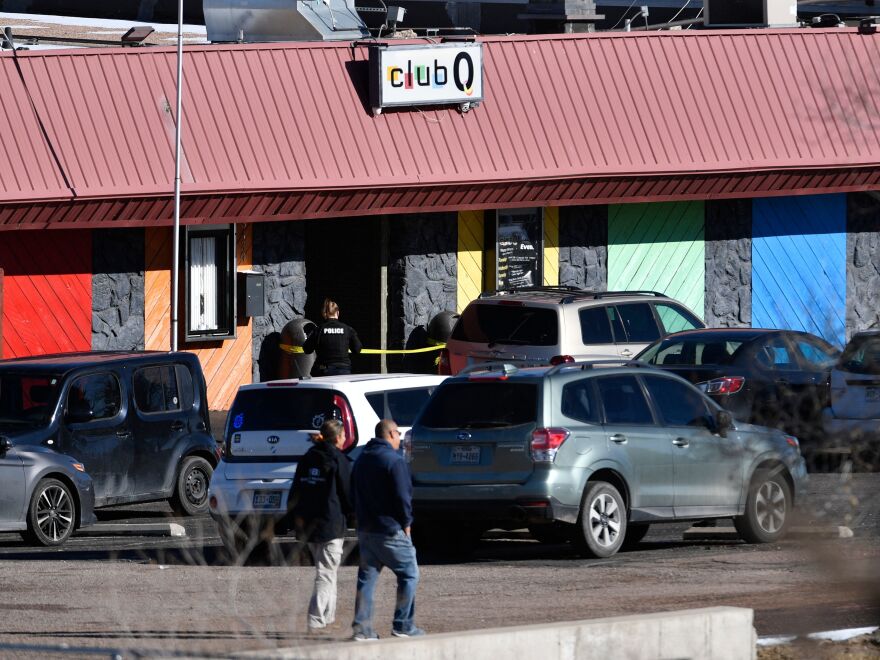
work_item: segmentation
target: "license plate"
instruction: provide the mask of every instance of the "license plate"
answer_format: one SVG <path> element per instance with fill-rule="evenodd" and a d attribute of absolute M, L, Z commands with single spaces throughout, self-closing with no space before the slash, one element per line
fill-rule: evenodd
<path fill-rule="evenodd" d="M 880 388 L 876 387 L 867 387 L 865 395 L 866 401 L 871 402 L 875 402 L 880 401 Z"/>
<path fill-rule="evenodd" d="M 270 492 L 255 492 L 253 496 L 253 507 L 259 509 L 275 509 L 280 508 L 281 500 L 281 492 L 277 491 Z"/>
<path fill-rule="evenodd" d="M 480 447 L 474 446 L 453 446 L 451 454 L 451 463 L 456 464 L 479 464 L 480 460 Z"/>

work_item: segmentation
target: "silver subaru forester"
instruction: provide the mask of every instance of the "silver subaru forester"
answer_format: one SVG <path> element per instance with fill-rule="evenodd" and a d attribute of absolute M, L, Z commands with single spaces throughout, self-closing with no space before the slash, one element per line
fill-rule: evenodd
<path fill-rule="evenodd" d="M 772 542 L 783 537 L 789 524 L 793 505 L 804 492 L 807 475 L 798 440 L 779 431 L 738 422 L 684 379 L 643 364 L 606 360 L 526 369 L 500 363 L 476 365 L 441 384 L 415 422 L 409 439 L 414 487 L 415 531 L 424 542 L 467 546 L 489 528 L 526 528 L 540 541 L 571 540 L 585 556 L 607 557 L 643 538 L 651 524 L 732 517 L 739 533 L 748 542 Z"/>

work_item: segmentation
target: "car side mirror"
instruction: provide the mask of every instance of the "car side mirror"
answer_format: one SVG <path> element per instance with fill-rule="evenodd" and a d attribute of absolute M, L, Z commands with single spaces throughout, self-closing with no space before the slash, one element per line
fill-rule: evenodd
<path fill-rule="evenodd" d="M 0 454 L 4 454 L 8 451 L 13 447 L 11 440 L 4 436 L 0 436 Z"/>
<path fill-rule="evenodd" d="M 69 407 L 64 419 L 68 423 L 76 424 L 81 423 L 86 423 L 94 419 L 94 411 L 90 408 L 88 404 L 83 402 L 84 403 L 75 404 Z"/>
<path fill-rule="evenodd" d="M 716 432 L 722 437 L 727 437 L 727 432 L 733 425 L 733 420 L 731 415 L 727 410 L 722 410 L 717 413 L 715 418 Z"/>

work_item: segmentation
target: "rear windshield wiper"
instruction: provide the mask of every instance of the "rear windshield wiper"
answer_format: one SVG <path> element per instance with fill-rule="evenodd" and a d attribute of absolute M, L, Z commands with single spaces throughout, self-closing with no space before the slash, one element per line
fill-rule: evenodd
<path fill-rule="evenodd" d="M 493 340 L 488 343 L 488 347 L 490 348 L 497 344 L 505 344 L 522 345 L 526 345 L 530 343 L 529 340 L 523 339 L 519 339 L 511 337 L 506 338 Z"/>

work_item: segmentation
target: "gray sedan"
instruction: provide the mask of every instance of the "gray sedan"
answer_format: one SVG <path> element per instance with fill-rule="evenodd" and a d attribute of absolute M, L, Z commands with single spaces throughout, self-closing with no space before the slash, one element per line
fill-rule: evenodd
<path fill-rule="evenodd" d="M 83 465 L 70 457 L 40 446 L 41 435 L 17 434 L 14 441 L 4 435 L 0 427 L 0 531 L 20 531 L 25 540 L 39 545 L 52 546 L 63 544 L 76 529 L 96 522 L 94 511 L 94 492 L 92 480 L 85 472 Z"/>

